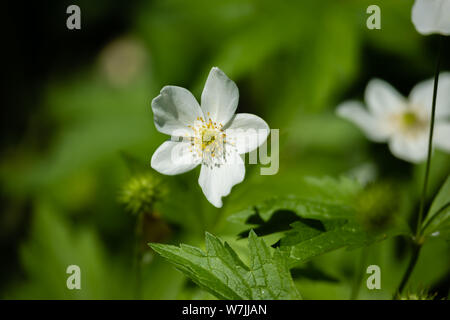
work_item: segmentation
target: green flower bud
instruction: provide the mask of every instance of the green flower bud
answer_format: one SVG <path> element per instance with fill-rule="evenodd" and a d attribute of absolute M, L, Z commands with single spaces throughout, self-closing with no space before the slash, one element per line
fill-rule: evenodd
<path fill-rule="evenodd" d="M 133 214 L 148 213 L 152 213 L 154 204 L 164 198 L 166 192 L 166 188 L 163 184 L 160 178 L 151 173 L 143 173 L 133 177 L 126 182 L 121 191 L 119 197 L 119 201 L 125 205 L 126 210 Z"/>
<path fill-rule="evenodd" d="M 391 183 L 385 182 L 369 184 L 356 199 L 356 206 L 357 212 L 356 217 L 357 221 L 368 231 L 373 232 L 379 232 L 384 230 L 391 225 L 399 209 L 399 201 L 400 195 L 397 189 Z"/>

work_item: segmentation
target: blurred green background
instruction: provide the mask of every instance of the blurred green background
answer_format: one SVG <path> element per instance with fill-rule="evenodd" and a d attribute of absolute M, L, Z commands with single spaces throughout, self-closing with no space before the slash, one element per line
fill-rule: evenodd
<path fill-rule="evenodd" d="M 366 84 L 373 77 L 384 78 L 406 96 L 415 84 L 433 76 L 436 52 L 436 38 L 419 36 L 409 19 L 413 0 L 305 0 L 291 1 L 211 0 L 103 1 L 50 1 L 46 3 L 8 4 L 1 21 L 6 25 L 3 70 L 7 83 L 2 99 L 2 131 L 0 169 L 0 298 L 17 299 L 188 299 L 211 298 L 149 249 L 144 251 L 140 293 L 136 296 L 134 264 L 136 217 L 127 212 L 119 200 L 121 190 L 130 178 L 148 171 L 163 182 L 166 193 L 152 221 L 147 221 L 142 242 L 156 241 L 202 245 L 205 229 L 228 241 L 236 250 L 245 253 L 246 239 L 238 240 L 237 235 L 243 227 L 227 221 L 227 216 L 272 196 L 307 192 L 304 177 L 350 175 L 364 180 L 389 181 L 402 193 L 401 213 L 414 227 L 425 164 L 413 165 L 392 157 L 386 145 L 370 143 L 354 125 L 336 117 L 334 111 L 338 103 L 351 98 L 362 99 Z M 244 182 L 234 187 L 221 209 L 214 208 L 204 197 L 197 182 L 198 170 L 175 177 L 162 177 L 150 169 L 150 156 L 167 137 L 155 130 L 150 103 L 164 85 L 177 85 L 190 89 L 198 99 L 211 66 L 217 66 L 238 84 L 240 95 L 238 112 L 250 112 L 262 117 L 271 127 L 280 129 L 280 171 L 274 176 L 260 176 L 259 165 L 248 166 Z M 314 259 L 295 278 L 304 299 L 347 299 L 359 270 L 360 251 L 339 250 Z M 370 299 L 390 298 L 404 271 L 410 252 L 404 240 L 396 238 L 372 246 L 368 249 L 367 264 L 379 264 L 382 271 L 382 289 L 374 292 L 361 288 L 359 298 Z M 427 286 L 446 297 L 450 281 L 450 257 L 448 243 L 436 238 L 425 245 L 412 278 L 411 287 Z M 436 152 L 433 159 L 429 201 L 450 172 L 450 156 Z M 67 30 L 66 9 L 72 3 L 81 7 L 82 30 Z M 66 268 L 72 264 L 80 265 L 82 275 L 82 290 L 68 290 Z M 368 30 L 366 9 L 371 3 L 381 6 L 381 30 Z M 450 70 L 450 44 L 445 40 L 443 70 Z"/>

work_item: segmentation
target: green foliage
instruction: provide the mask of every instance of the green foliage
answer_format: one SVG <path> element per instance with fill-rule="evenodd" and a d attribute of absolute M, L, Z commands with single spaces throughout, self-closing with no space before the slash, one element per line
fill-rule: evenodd
<path fill-rule="evenodd" d="M 367 230 L 359 222 L 357 214 L 358 206 L 358 197 L 364 196 L 366 210 L 371 210 L 376 213 L 381 211 L 376 206 L 383 206 L 383 199 L 378 197 L 376 203 L 368 203 L 366 193 L 362 191 L 357 182 L 346 178 L 335 180 L 328 178 L 321 179 L 310 179 L 310 183 L 317 188 L 318 199 L 329 193 L 333 193 L 330 203 L 323 200 L 314 200 L 293 196 L 282 198 L 274 198 L 231 216 L 229 220 L 235 222 L 250 224 L 253 228 L 257 225 L 261 226 L 272 218 L 275 213 L 286 214 L 286 211 L 295 213 L 297 220 L 289 224 L 290 228 L 284 231 L 278 244 L 280 248 L 291 260 L 292 264 L 308 261 L 309 259 L 333 250 L 344 247 L 355 248 L 369 245 L 377 241 L 383 240 L 389 237 L 401 234 L 406 234 L 410 231 L 404 224 L 399 223 L 380 230 Z M 344 204 L 353 198 L 354 205 Z M 395 215 L 395 211 L 391 211 L 390 215 Z"/>
<path fill-rule="evenodd" d="M 422 233 L 425 237 L 436 233 L 443 236 L 448 238 L 448 234 L 450 231 L 450 177 L 449 175 L 433 201 L 429 211 L 425 219 L 422 224 Z"/>
<path fill-rule="evenodd" d="M 343 247 L 355 248 L 369 245 L 377 241 L 386 239 L 390 236 L 400 234 L 405 231 L 399 230 L 374 234 L 369 233 L 363 230 L 361 226 L 352 219 L 346 220 L 345 219 L 315 220 L 303 219 L 291 224 L 292 230 L 287 231 L 280 241 L 280 246 L 281 250 L 287 253 L 290 258 L 294 260 L 293 263 L 304 262 L 317 256 Z"/>
<path fill-rule="evenodd" d="M 20 251 L 20 256 L 26 279 L 6 296 L 6 298 L 31 299 L 108 299 L 131 298 L 129 282 L 123 277 L 124 269 L 107 255 L 99 239 L 92 230 L 84 228 L 75 230 L 47 204 L 39 203 L 34 218 L 30 241 L 23 245 Z M 68 265 L 76 265 L 80 267 L 81 273 L 81 290 L 69 290 L 66 286 L 66 281 L 69 276 L 66 272 Z"/>
<path fill-rule="evenodd" d="M 366 231 L 377 232 L 390 227 L 394 221 L 401 206 L 400 202 L 401 194 L 398 190 L 392 183 L 384 182 L 370 184 L 363 190 L 355 201 L 356 215 L 356 219 Z"/>
<path fill-rule="evenodd" d="M 344 176 L 338 178 L 334 178 L 326 176 L 322 178 L 312 177 L 304 178 L 309 188 L 309 196 L 319 199 L 323 201 L 340 203 L 341 204 L 351 204 L 355 202 L 357 196 L 363 189 L 362 185 L 355 179 Z"/>
<path fill-rule="evenodd" d="M 200 286 L 221 299 L 301 299 L 291 276 L 285 259 L 277 249 L 272 252 L 263 239 L 258 238 L 254 232 L 249 233 L 250 266 L 245 265 L 235 252 L 227 243 L 208 233 L 205 237 L 206 245 L 206 252 L 194 247 L 182 244 L 178 247 L 170 245 L 158 244 L 149 244 L 152 248 L 173 264 Z"/>
<path fill-rule="evenodd" d="M 352 216 L 354 213 L 352 208 L 347 206 L 324 202 L 315 200 L 305 199 L 292 195 L 288 196 L 278 197 L 270 199 L 233 215 L 228 219 L 233 222 L 244 222 L 248 221 L 250 217 L 256 214 L 264 221 L 268 221 L 273 214 L 274 213 L 279 210 L 290 210 L 296 212 L 301 212 L 302 218 L 319 219 L 346 217 Z"/>

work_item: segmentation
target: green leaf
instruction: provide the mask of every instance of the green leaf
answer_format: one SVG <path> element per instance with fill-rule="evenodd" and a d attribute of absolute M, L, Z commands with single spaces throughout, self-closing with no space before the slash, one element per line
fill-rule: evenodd
<path fill-rule="evenodd" d="M 310 195 L 311 199 L 293 196 L 273 198 L 231 216 L 229 220 L 234 222 L 248 225 L 262 235 L 267 235 L 282 231 L 280 240 L 277 244 L 282 252 L 288 256 L 290 266 L 307 261 L 326 252 L 345 247 L 353 249 L 400 234 L 409 234 L 409 227 L 395 216 L 392 223 L 379 230 L 370 230 L 366 225 L 362 224 L 360 210 L 358 204 L 361 200 L 363 195 L 361 186 L 354 181 L 342 178 L 338 180 L 330 178 L 312 179 L 308 181 L 311 185 Z M 368 204 L 367 210 L 377 212 L 377 205 L 382 203 L 376 202 Z M 372 189 L 364 192 L 373 192 Z M 246 235 L 245 231 L 240 235 Z"/>
<path fill-rule="evenodd" d="M 205 234 L 206 252 L 194 247 L 182 244 L 178 248 L 177 246 L 153 243 L 149 245 L 162 256 L 172 263 L 202 288 L 210 292 L 220 299 L 282 300 L 293 299 L 301 299 L 293 281 L 285 258 L 277 248 L 272 254 L 272 249 L 266 245 L 263 239 L 257 237 L 254 232 L 250 232 L 249 239 L 250 261 L 250 267 L 246 266 L 231 247 L 227 243 L 208 233 Z"/>
<path fill-rule="evenodd" d="M 344 218 L 354 216 L 354 210 L 350 205 L 362 189 L 361 185 L 356 180 L 345 177 L 341 177 L 337 179 L 329 177 L 320 178 L 308 177 L 305 179 L 308 191 L 302 195 L 302 197 L 291 195 L 275 197 L 236 213 L 227 218 L 229 221 L 242 224 L 250 224 L 251 219 L 256 215 L 266 222 L 272 217 L 275 212 L 282 210 L 289 210 L 297 213 L 301 213 L 301 217 L 306 218 L 318 219 L 327 218 Z"/>
<path fill-rule="evenodd" d="M 292 268 L 291 271 L 292 276 L 295 280 L 296 278 L 303 279 L 315 281 L 334 283 L 339 283 L 340 281 L 338 278 L 327 272 L 325 272 L 316 266 L 312 263 L 308 263 L 304 265 L 306 266 Z"/>
<path fill-rule="evenodd" d="M 428 213 L 426 218 L 422 224 L 422 234 L 426 236 L 432 234 L 436 232 L 446 232 L 450 231 L 450 176 L 448 176 L 435 198 Z"/>
<path fill-rule="evenodd" d="M 279 242 L 281 251 L 287 254 L 294 266 L 300 262 L 305 262 L 317 256 L 340 248 L 347 247 L 352 249 L 368 245 L 374 242 L 382 240 L 397 234 L 402 233 L 402 229 L 392 229 L 386 232 L 374 234 L 364 231 L 360 225 L 353 220 L 340 219 L 326 220 L 321 221 L 308 219 L 304 219 L 296 222 L 291 225 L 292 229 L 285 233 L 284 237 Z"/>
<path fill-rule="evenodd" d="M 38 201 L 35 206 L 31 228 L 30 238 L 21 247 L 19 251 L 22 271 L 24 274 L 23 283 L 13 288 L 1 297 L 8 299 L 117 299 L 122 298 L 127 299 L 132 298 L 132 287 L 128 277 L 129 270 L 124 267 L 117 258 L 112 258 L 107 252 L 94 229 L 86 227 L 74 228 L 65 217 L 50 204 L 44 201 Z M 69 290 L 65 284 L 69 276 L 66 272 L 69 265 L 76 265 L 80 267 L 81 273 L 81 290 Z M 114 281 L 110 281 L 112 277 Z"/>
<path fill-rule="evenodd" d="M 306 177 L 305 180 L 308 184 L 310 188 L 310 192 L 314 198 L 319 199 L 330 202 L 345 204 L 349 204 L 353 203 L 356 197 L 363 189 L 360 183 L 355 179 L 344 176 L 338 178 L 334 178 L 326 176 L 322 178 L 312 177 Z"/>
<path fill-rule="evenodd" d="M 301 213 L 301 217 L 315 219 L 326 219 L 350 217 L 354 215 L 354 209 L 349 206 L 316 200 L 306 199 L 292 195 L 287 196 L 275 197 L 267 200 L 255 206 L 251 207 L 232 215 L 228 219 L 229 221 L 239 223 L 248 223 L 251 218 L 256 214 L 264 221 L 268 221 L 275 212 L 282 210 L 288 210 Z"/>

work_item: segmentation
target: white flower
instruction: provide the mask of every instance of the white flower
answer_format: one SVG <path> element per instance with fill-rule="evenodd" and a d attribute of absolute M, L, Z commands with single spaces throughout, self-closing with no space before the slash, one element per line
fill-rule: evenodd
<path fill-rule="evenodd" d="M 158 131 L 172 136 L 171 141 L 164 142 L 154 153 L 151 160 L 151 166 L 160 173 L 168 175 L 174 175 L 186 172 L 201 164 L 200 176 L 198 181 L 208 201 L 218 208 L 222 206 L 222 197 L 229 194 L 233 186 L 243 181 L 245 174 L 245 165 L 240 155 L 254 150 L 266 140 L 269 130 L 267 123 L 262 119 L 254 115 L 242 113 L 235 114 L 239 98 L 239 93 L 236 84 L 231 80 L 219 69 L 214 67 L 210 72 L 201 96 L 201 107 L 190 92 L 183 88 L 175 86 L 165 86 L 157 97 L 153 99 L 152 104 L 155 125 Z"/>
<path fill-rule="evenodd" d="M 431 117 L 431 110 L 434 80 L 432 79 L 420 83 L 413 88 L 408 98 L 404 98 L 389 84 L 379 79 L 375 79 L 369 82 L 365 92 L 365 101 L 368 106 L 368 111 L 358 101 L 349 101 L 339 105 L 337 111 L 338 115 L 350 120 L 362 129 L 369 139 L 378 142 L 387 142 L 392 153 L 398 158 L 415 163 L 426 160 Z M 435 125 L 433 143 L 438 148 L 450 152 L 450 73 L 442 73 L 440 76 L 436 104 Z"/>
<path fill-rule="evenodd" d="M 416 0 L 413 6 L 412 11 L 412 21 L 416 28 L 419 33 L 426 35 L 434 33 L 437 33 L 445 35 L 450 35 L 450 0 Z"/>

